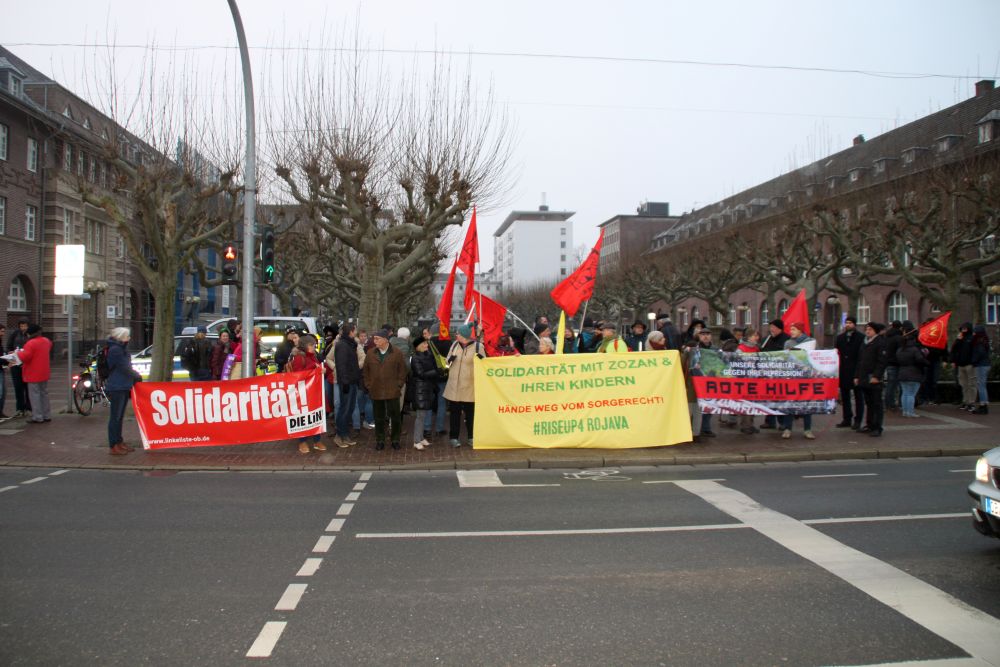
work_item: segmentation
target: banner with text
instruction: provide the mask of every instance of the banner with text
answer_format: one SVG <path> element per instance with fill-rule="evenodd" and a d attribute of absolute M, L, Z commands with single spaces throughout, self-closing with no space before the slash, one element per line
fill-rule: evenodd
<path fill-rule="evenodd" d="M 839 363 L 837 350 L 794 350 L 756 353 L 722 352 L 715 350 L 699 350 L 690 377 L 703 413 L 763 415 L 797 415 L 835 412 L 839 387 L 838 371 Z"/>
<path fill-rule="evenodd" d="M 477 360 L 475 366 L 475 400 L 474 449 L 535 448 L 597 448 L 612 449 L 662 446 L 690 442 L 692 434 L 680 359 L 676 351 L 655 351 L 617 355 L 595 354 L 507 356 Z"/>
<path fill-rule="evenodd" d="M 321 434 L 326 431 L 325 406 L 322 369 L 225 381 L 162 383 L 141 382 L 133 386 L 132 395 L 136 417 L 145 449 L 156 449 L 232 445 L 281 440 Z"/>

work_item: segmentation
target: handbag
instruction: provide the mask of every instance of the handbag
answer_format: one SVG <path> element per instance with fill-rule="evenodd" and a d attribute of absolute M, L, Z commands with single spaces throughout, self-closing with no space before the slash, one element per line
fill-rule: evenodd
<path fill-rule="evenodd" d="M 433 343 L 429 346 L 431 350 L 438 370 L 440 381 L 446 381 L 448 377 L 449 369 L 448 363 L 444 356 L 441 355 L 436 346 Z"/>

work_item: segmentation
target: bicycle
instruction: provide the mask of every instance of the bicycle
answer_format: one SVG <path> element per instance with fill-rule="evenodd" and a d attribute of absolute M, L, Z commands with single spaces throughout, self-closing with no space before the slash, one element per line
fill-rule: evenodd
<path fill-rule="evenodd" d="M 92 411 L 94 404 L 111 405 L 105 393 L 103 383 L 96 370 L 97 351 L 87 354 L 86 361 L 81 362 L 82 371 L 77 375 L 73 375 L 73 398 L 76 409 L 83 416 L 88 416 Z"/>

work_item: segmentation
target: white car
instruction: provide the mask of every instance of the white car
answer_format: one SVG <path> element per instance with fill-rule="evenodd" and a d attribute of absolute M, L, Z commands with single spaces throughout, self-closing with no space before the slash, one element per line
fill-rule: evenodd
<path fill-rule="evenodd" d="M 186 380 L 190 379 L 188 371 L 181 365 L 180 353 L 185 345 L 193 339 L 193 335 L 174 336 L 174 345 L 173 368 L 172 376 L 173 380 Z M 132 365 L 134 370 L 138 371 L 143 380 L 148 380 L 152 358 L 152 344 L 141 351 L 132 355 Z M 206 337 L 214 344 L 219 336 L 210 335 Z"/>
<path fill-rule="evenodd" d="M 968 493 L 976 502 L 972 509 L 975 529 L 983 535 L 1000 538 L 1000 446 L 988 451 L 978 459 L 975 469 L 975 479 L 968 489 Z"/>

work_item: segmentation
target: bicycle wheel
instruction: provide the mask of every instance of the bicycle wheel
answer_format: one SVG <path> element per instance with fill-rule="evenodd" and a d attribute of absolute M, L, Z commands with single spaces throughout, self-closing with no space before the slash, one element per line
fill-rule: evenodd
<path fill-rule="evenodd" d="M 91 381 L 89 375 L 85 374 L 79 378 L 74 386 L 73 391 L 74 404 L 77 410 L 81 415 L 86 416 L 90 414 L 93 408 L 94 400 L 94 393 L 91 387 L 85 386 Z"/>

